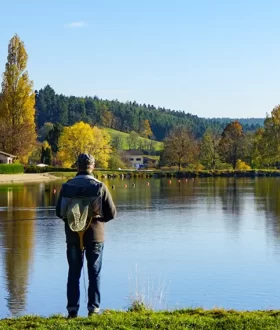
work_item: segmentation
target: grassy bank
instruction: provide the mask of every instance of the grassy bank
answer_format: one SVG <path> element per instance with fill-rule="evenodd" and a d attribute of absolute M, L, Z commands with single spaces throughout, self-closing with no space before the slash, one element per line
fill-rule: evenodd
<path fill-rule="evenodd" d="M 226 330 L 248 329 L 253 330 L 272 330 L 280 329 L 280 311 L 256 311 L 248 312 L 228 311 L 216 309 L 212 310 L 194 309 L 189 309 L 185 310 L 180 310 L 169 312 L 127 312 L 105 311 L 102 315 L 97 315 L 87 318 L 80 318 L 69 320 L 61 316 L 55 316 L 48 318 L 44 318 L 33 316 L 29 316 L 12 319 L 6 319 L 0 320 L 0 329 L 54 329 L 58 330 L 63 329 L 85 329 L 144 329 L 155 329 L 178 330 L 182 329 L 203 330 L 225 329 Z"/>
<path fill-rule="evenodd" d="M 24 166 L 21 164 L 0 164 L 0 174 L 20 174 L 24 172 Z"/>

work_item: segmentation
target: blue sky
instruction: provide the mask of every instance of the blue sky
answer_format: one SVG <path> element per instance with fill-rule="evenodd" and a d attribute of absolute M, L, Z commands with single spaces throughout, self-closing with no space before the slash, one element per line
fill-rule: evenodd
<path fill-rule="evenodd" d="M 29 56 L 28 71 L 36 89 L 42 88 L 49 83 L 57 93 L 80 96 L 86 95 L 123 101 L 134 101 L 188 112 L 203 117 L 265 117 L 280 100 L 280 28 L 279 19 L 280 1 L 223 0 L 143 0 L 139 1 L 127 0 L 61 0 L 57 1 L 23 0 L 8 1 L 0 0 L 1 15 L 0 26 L 0 72 L 4 72 L 8 42 L 16 32 L 24 42 Z"/>

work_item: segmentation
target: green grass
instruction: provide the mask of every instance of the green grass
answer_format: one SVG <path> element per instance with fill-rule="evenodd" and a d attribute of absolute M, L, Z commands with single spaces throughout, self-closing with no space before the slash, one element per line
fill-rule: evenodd
<path fill-rule="evenodd" d="M 116 136 L 120 136 L 122 137 L 123 145 L 123 150 L 128 150 L 130 149 L 128 143 L 127 138 L 128 140 L 129 133 L 127 133 L 119 131 L 109 128 L 105 128 L 105 129 L 110 135 L 112 139 Z M 163 143 L 158 141 L 154 141 L 155 151 L 159 151 L 163 150 Z M 151 140 L 141 137 L 140 136 L 140 140 L 143 141 L 149 141 Z"/>
<path fill-rule="evenodd" d="M 24 172 L 24 168 L 22 164 L 0 164 L 0 174 L 19 174 Z"/>
<path fill-rule="evenodd" d="M 108 310 L 99 315 L 94 315 L 88 318 L 80 318 L 68 320 L 61 316 L 53 316 L 49 318 L 44 318 L 36 316 L 28 316 L 11 319 L 4 319 L 0 320 L 0 329 L 54 329 L 58 330 L 87 329 L 127 330 L 132 329 L 154 329 L 177 330 L 185 329 L 200 330 L 237 330 L 241 329 L 256 330 L 272 330 L 280 329 L 280 311 L 262 311 L 242 312 L 230 310 L 215 309 L 211 310 L 195 309 L 187 309 L 183 310 L 156 312 L 149 311 L 131 312 L 112 311 Z"/>

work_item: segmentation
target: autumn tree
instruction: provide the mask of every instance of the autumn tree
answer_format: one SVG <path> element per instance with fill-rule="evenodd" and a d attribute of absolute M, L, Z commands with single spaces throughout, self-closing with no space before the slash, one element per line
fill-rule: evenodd
<path fill-rule="evenodd" d="M 29 79 L 28 73 L 26 70 L 28 57 L 23 43 L 16 34 L 9 42 L 8 50 L 8 54 L 5 72 L 3 73 L 2 90 L 0 94 L 0 138 L 1 144 L 0 146 L 3 151 L 16 155 L 23 161 L 27 161 L 27 155 L 31 152 L 36 140 L 35 125 L 35 119 L 34 121 L 35 111 L 34 107 L 35 103 L 35 95 L 33 91 L 33 83 Z"/>
<path fill-rule="evenodd" d="M 221 136 L 221 139 L 219 145 L 220 156 L 224 159 L 224 161 L 232 165 L 233 169 L 235 169 L 238 159 L 242 159 L 244 152 L 244 146 L 245 136 L 243 132 L 242 125 L 237 121 L 233 121 L 226 126 Z"/>
<path fill-rule="evenodd" d="M 172 130 L 168 135 L 164 142 L 164 147 L 163 158 L 167 163 L 172 164 L 176 164 L 179 170 L 181 170 L 182 165 L 190 163 L 194 161 L 197 155 L 197 151 L 198 151 L 196 142 L 187 128 L 183 127 L 177 127 Z"/>
<path fill-rule="evenodd" d="M 200 160 L 201 164 L 205 166 L 205 167 L 213 170 L 217 168 L 218 164 L 220 163 L 219 148 L 219 143 L 220 139 L 217 135 L 210 131 L 207 131 L 204 135 L 201 141 L 200 146 Z"/>
<path fill-rule="evenodd" d="M 112 112 L 106 109 L 108 108 L 104 106 L 102 109 L 101 120 L 101 122 L 102 126 L 110 128 L 113 126 L 114 118 L 114 116 Z"/>
<path fill-rule="evenodd" d="M 77 158 L 80 153 L 88 153 L 92 154 L 95 158 L 96 162 L 96 166 L 106 168 L 108 167 L 108 161 L 110 157 L 111 150 L 110 141 L 110 137 L 108 133 L 104 130 L 100 129 L 96 127 L 91 127 L 90 125 L 83 122 L 79 122 L 69 127 L 65 127 L 62 134 L 59 139 L 58 148 L 59 146 L 58 158 L 64 166 L 72 166 L 75 162 Z"/>
<path fill-rule="evenodd" d="M 151 129 L 149 120 L 145 119 L 147 120 L 143 120 L 141 123 L 140 131 L 140 135 L 146 138 L 149 138 L 153 136 L 153 133 Z"/>

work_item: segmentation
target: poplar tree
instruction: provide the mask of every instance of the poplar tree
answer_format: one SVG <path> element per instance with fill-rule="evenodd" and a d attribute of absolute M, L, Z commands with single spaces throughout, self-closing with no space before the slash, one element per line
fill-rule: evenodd
<path fill-rule="evenodd" d="M 2 89 L 0 97 L 0 148 L 5 152 L 13 154 L 19 157 L 20 160 L 27 161 L 27 157 L 33 149 L 36 140 L 35 125 L 35 94 L 33 90 L 33 84 L 31 80 L 29 80 L 28 72 L 26 70 L 28 56 L 25 49 L 24 44 L 16 34 L 9 42 L 8 51 L 7 63 L 3 74 Z"/>

